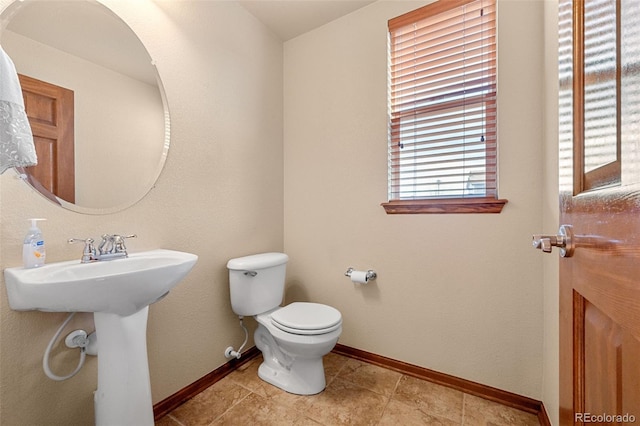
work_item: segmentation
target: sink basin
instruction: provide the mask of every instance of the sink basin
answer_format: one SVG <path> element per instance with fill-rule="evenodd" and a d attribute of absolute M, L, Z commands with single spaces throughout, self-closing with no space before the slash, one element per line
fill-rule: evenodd
<path fill-rule="evenodd" d="M 128 258 L 82 264 L 79 260 L 51 263 L 38 268 L 27 269 L 20 267 L 5 269 L 4 273 L 7 289 L 9 304 L 13 310 L 35 310 L 59 312 L 100 312 L 128 316 L 153 303 L 164 296 L 188 274 L 198 259 L 197 255 L 178 251 L 160 249 L 130 254 Z"/>

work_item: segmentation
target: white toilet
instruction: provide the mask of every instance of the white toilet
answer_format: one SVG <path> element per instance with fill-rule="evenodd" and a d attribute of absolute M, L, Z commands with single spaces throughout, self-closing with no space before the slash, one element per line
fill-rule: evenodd
<path fill-rule="evenodd" d="M 233 311 L 240 316 L 253 316 L 259 324 L 254 336 L 256 347 L 262 352 L 264 360 L 258 369 L 259 377 L 265 381 L 293 394 L 308 395 L 320 393 L 326 386 L 322 357 L 331 351 L 337 342 L 342 330 L 342 318 L 338 309 L 322 304 L 297 302 L 281 307 L 284 291 L 285 275 L 288 256 L 283 253 L 264 253 L 229 260 L 226 266 L 229 270 L 231 303 Z"/>

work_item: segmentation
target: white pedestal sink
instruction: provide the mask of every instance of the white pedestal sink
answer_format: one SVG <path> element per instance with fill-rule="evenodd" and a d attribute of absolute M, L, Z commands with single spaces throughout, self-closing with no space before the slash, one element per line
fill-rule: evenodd
<path fill-rule="evenodd" d="M 149 305 L 162 298 L 186 276 L 196 263 L 198 257 L 193 254 L 170 250 L 154 250 L 131 254 L 127 258 L 83 264 L 78 261 L 51 263 L 35 269 L 7 268 L 4 272 L 9 303 L 13 310 L 37 310 L 55 312 L 93 312 L 98 340 L 98 388 L 95 394 L 95 416 L 97 425 L 142 426 L 154 424 L 146 344 L 146 330 Z"/>

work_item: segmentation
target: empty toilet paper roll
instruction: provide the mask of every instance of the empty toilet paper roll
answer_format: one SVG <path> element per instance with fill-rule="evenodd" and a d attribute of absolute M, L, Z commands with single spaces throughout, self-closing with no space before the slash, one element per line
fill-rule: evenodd
<path fill-rule="evenodd" d="M 369 280 L 367 271 L 358 271 L 354 270 L 353 272 L 352 270 L 350 277 L 352 282 L 354 283 L 367 284 Z"/>

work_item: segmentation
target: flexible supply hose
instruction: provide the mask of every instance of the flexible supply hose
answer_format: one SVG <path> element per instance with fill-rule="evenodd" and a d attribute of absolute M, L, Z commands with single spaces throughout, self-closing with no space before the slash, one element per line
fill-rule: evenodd
<path fill-rule="evenodd" d="M 238 354 L 240 354 L 244 348 L 248 341 L 248 331 L 246 327 L 243 323 L 243 319 L 241 316 L 239 319 L 240 325 L 244 331 L 245 335 L 245 337 L 244 341 L 241 346 L 238 350 Z"/>
<path fill-rule="evenodd" d="M 243 329 L 245 334 L 245 338 L 244 341 L 238 351 L 233 350 L 233 347 L 228 347 L 225 352 L 225 357 L 230 358 L 234 357 L 238 359 L 241 357 L 241 353 L 245 345 L 247 344 L 248 340 L 248 331 L 244 324 L 243 323 L 243 316 L 239 316 L 240 325 Z"/>
<path fill-rule="evenodd" d="M 43 359 L 43 368 L 46 375 L 51 379 L 57 381 L 63 381 L 68 379 L 76 375 L 80 370 L 83 366 L 85 361 L 86 355 L 84 346 L 80 346 L 80 350 L 81 350 L 79 363 L 74 371 L 68 375 L 64 376 L 58 376 L 54 374 L 51 370 L 49 365 L 49 361 L 50 353 L 55 343 L 59 337 L 63 330 L 74 316 L 76 312 L 72 312 L 67 318 L 61 325 L 49 343 L 45 351 Z"/>

